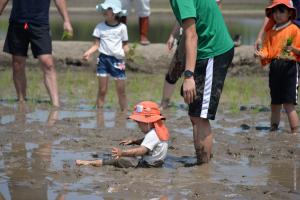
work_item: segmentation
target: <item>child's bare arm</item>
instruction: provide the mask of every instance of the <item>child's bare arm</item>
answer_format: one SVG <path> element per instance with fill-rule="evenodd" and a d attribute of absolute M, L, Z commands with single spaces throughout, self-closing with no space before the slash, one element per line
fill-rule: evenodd
<path fill-rule="evenodd" d="M 114 147 L 112 150 L 112 156 L 116 159 L 120 158 L 121 157 L 132 157 L 145 155 L 148 151 L 148 149 L 147 148 L 143 146 L 139 146 L 139 147 L 126 150 L 123 150 L 119 148 Z"/>
<path fill-rule="evenodd" d="M 140 145 L 144 139 L 145 138 L 141 138 L 141 139 L 134 140 L 128 139 L 130 140 L 124 140 L 119 143 L 119 145 Z"/>
<path fill-rule="evenodd" d="M 83 54 L 83 60 L 88 60 L 90 56 L 91 55 L 98 50 L 98 49 L 100 45 L 100 39 L 98 38 L 97 37 L 94 41 L 93 45 Z"/>
<path fill-rule="evenodd" d="M 127 53 L 128 55 L 129 49 L 129 47 L 128 42 L 123 42 L 123 49 L 126 55 Z"/>

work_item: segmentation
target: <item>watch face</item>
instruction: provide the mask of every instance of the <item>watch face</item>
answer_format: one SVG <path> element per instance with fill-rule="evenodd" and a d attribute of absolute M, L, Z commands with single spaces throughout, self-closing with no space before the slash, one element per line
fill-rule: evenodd
<path fill-rule="evenodd" d="M 188 78 L 193 76 L 195 74 L 191 71 L 189 70 L 185 70 L 187 71 L 184 71 L 184 77 Z"/>

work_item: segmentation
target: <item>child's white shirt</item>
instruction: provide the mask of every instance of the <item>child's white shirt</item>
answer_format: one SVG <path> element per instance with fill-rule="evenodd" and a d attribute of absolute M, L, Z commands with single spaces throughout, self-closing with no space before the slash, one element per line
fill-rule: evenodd
<path fill-rule="evenodd" d="M 162 161 L 166 158 L 168 147 L 168 143 L 165 141 L 161 141 L 158 137 L 154 128 L 145 135 L 143 142 L 140 145 L 145 147 L 149 150 L 148 154 L 144 155 L 142 158 L 149 164 L 153 164 L 157 161 Z"/>
<path fill-rule="evenodd" d="M 93 36 L 100 39 L 100 45 L 98 49 L 99 52 L 104 54 L 106 55 L 113 56 L 119 59 L 122 59 L 126 56 L 122 47 L 123 46 L 123 42 L 127 42 L 128 41 L 128 37 L 127 28 L 125 24 L 121 23 L 117 24 L 118 25 L 112 26 L 109 25 L 105 22 L 103 22 L 98 24 L 95 28 L 93 32 Z"/>

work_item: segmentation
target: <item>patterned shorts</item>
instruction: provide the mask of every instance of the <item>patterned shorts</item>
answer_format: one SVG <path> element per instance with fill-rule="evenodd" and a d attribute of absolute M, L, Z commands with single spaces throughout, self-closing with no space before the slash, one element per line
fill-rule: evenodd
<path fill-rule="evenodd" d="M 97 65 L 97 76 L 103 77 L 107 77 L 109 73 L 114 79 L 119 80 L 124 80 L 126 79 L 125 68 L 125 64 L 124 60 L 115 58 L 114 56 L 104 55 L 106 54 L 100 54 Z"/>

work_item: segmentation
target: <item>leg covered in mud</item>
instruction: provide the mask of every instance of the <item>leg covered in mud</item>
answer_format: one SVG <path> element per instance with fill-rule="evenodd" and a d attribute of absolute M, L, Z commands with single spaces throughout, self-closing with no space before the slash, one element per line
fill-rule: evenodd
<path fill-rule="evenodd" d="M 271 104 L 271 118 L 270 122 L 271 120 L 270 127 L 271 125 L 270 131 L 277 131 L 279 126 L 281 114 L 280 112 L 281 112 L 282 105 L 280 104 Z"/>
<path fill-rule="evenodd" d="M 283 106 L 286 112 L 289 122 L 291 130 L 292 135 L 293 134 L 297 134 L 299 130 L 298 131 L 299 127 L 299 118 L 296 110 L 294 105 L 290 103 L 286 104 L 283 104 Z"/>
<path fill-rule="evenodd" d="M 209 120 L 207 119 L 202 118 L 198 117 L 190 117 L 193 127 L 194 145 L 196 153 L 197 160 L 197 164 L 199 165 L 210 162 L 211 157 L 212 148 L 213 136 Z"/>
<path fill-rule="evenodd" d="M 89 165 L 97 167 L 101 167 L 103 164 L 103 160 L 77 160 L 75 161 L 76 165 L 80 166 L 83 165 L 85 165 L 83 166 Z"/>
<path fill-rule="evenodd" d="M 105 165 L 109 165 L 114 166 L 120 168 L 128 168 L 133 167 L 133 168 L 137 167 L 139 163 L 139 159 L 134 157 L 125 157 L 127 158 L 111 159 L 93 160 L 77 160 L 75 161 L 76 165 L 80 166 L 82 165 L 87 166 L 85 165 L 90 165 L 96 167 L 100 167 Z"/>

